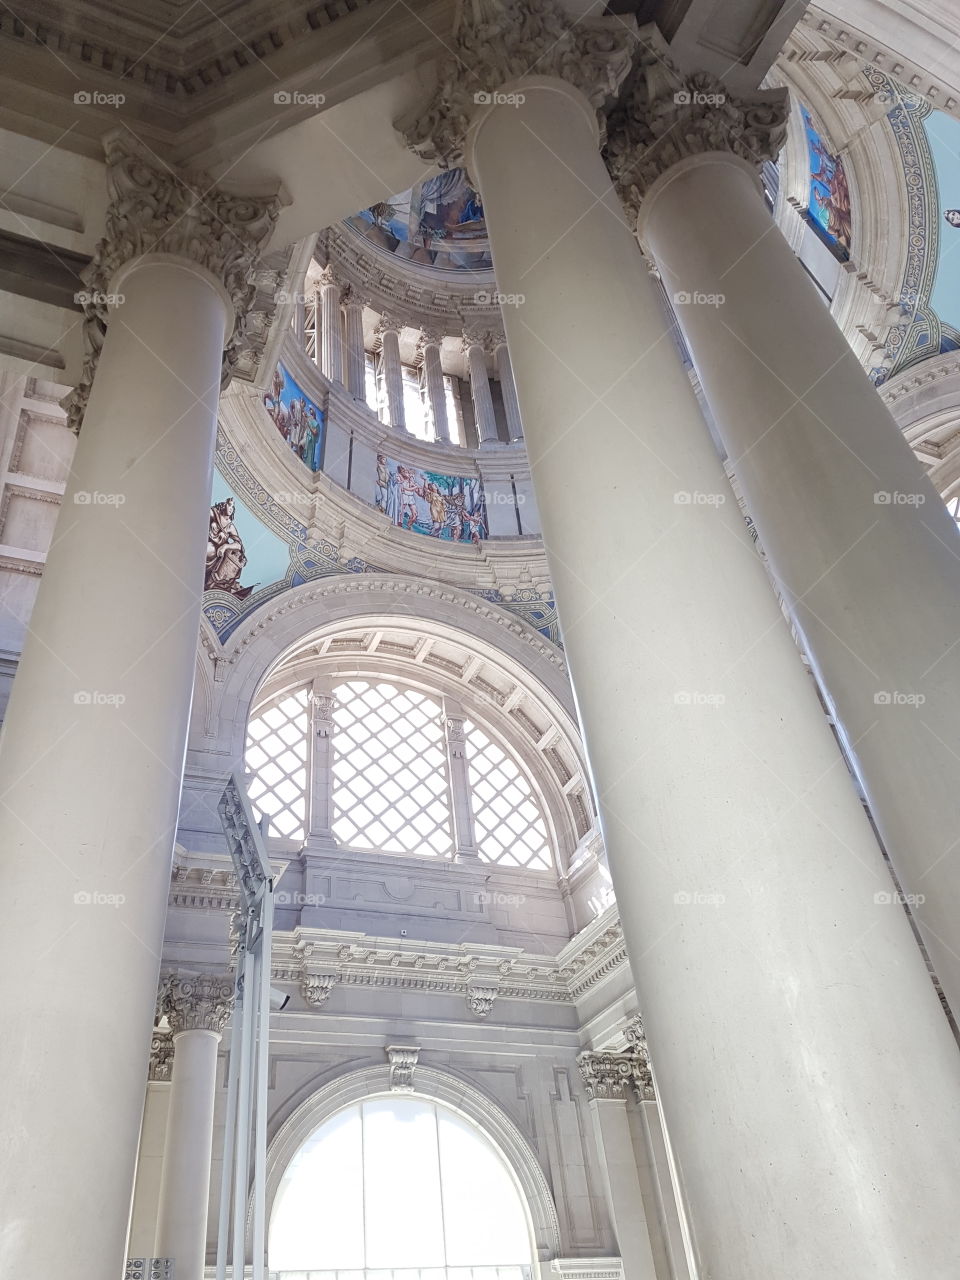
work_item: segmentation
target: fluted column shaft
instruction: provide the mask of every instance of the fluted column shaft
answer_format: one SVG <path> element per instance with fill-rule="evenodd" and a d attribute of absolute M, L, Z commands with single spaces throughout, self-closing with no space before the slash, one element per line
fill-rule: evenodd
<path fill-rule="evenodd" d="M 440 335 L 426 331 L 421 335 L 420 352 L 428 402 L 436 440 L 449 443 L 451 439 L 447 410 L 446 397 L 441 360 Z"/>
<path fill-rule="evenodd" d="M 466 337 L 464 341 L 464 349 L 467 356 L 471 390 L 478 440 L 481 447 L 498 443 L 497 427 L 486 362 L 486 350 L 483 340 Z"/>
<path fill-rule="evenodd" d="M 204 1273 L 216 1087 L 218 1047 L 232 1001 L 233 982 L 217 976 L 206 976 L 171 979 L 160 1006 L 168 1016 L 173 1036 L 174 1056 L 161 1180 L 155 1248 L 155 1256 L 173 1259 L 175 1280 L 203 1280 Z"/>
<path fill-rule="evenodd" d="M 402 367 L 400 355 L 399 338 L 400 324 L 383 318 L 377 328 L 381 344 L 382 371 L 386 393 L 389 425 L 401 430 L 406 430 Z"/>
<path fill-rule="evenodd" d="M 507 344 L 503 341 L 497 345 L 495 355 L 501 388 L 509 439 L 513 443 L 521 442 L 523 438 L 523 428 L 515 382 Z"/>
<path fill-rule="evenodd" d="M 212 464 L 225 337 L 245 303 L 247 275 L 277 213 L 271 201 L 259 223 L 250 218 L 255 202 L 234 202 L 205 180 L 200 188 L 182 180 L 118 137 L 107 144 L 108 230 L 89 269 L 92 293 L 107 300 L 96 316 L 97 340 L 107 324 L 70 477 L 10 699 L 0 751 L 0 831 L 5 919 L 0 935 L 0 991 L 6 1022 L 0 1042 L 0 1098 L 4 1107 L 0 1199 L 9 1229 L 0 1233 L 0 1271 L 5 1276 L 98 1280 L 121 1275 L 148 1061 L 194 671 L 210 512 Z M 118 590 L 136 583 L 136 606 L 118 615 Z M 36 904 L 42 904 L 45 946 L 36 948 Z"/>
<path fill-rule="evenodd" d="M 791 1274 L 837 1280 L 858 1274 L 925 1280 L 954 1266 L 950 1202 L 960 1176 L 960 1058 L 904 914 L 876 901 L 891 885 L 885 864 L 732 495 L 685 372 L 673 350 L 652 283 L 599 156 L 596 119 L 585 100 L 559 80 L 531 78 L 506 87 L 513 102 L 480 108 L 467 163 L 482 193 L 499 288 L 525 296 L 522 315 L 504 315 L 566 650 L 597 790 L 613 882 L 662 1085 L 661 1098 L 705 1273 L 717 1280 L 766 1280 L 782 1271 L 784 1237 L 791 1239 Z"/>
<path fill-rule="evenodd" d="M 319 291 L 320 299 L 321 343 L 321 372 L 331 381 L 339 383 L 343 381 L 343 332 L 340 300 L 343 286 L 328 267 L 320 277 Z"/>
<path fill-rule="evenodd" d="M 362 318 L 364 302 L 351 293 L 347 293 L 343 306 L 345 337 L 345 384 L 349 393 L 356 399 L 365 401 L 366 389 L 366 368 Z"/>

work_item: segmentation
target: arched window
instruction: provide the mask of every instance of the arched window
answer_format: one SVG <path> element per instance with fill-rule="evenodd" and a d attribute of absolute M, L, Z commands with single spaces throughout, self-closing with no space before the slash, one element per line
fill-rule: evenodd
<path fill-rule="evenodd" d="M 323 1123 L 295 1154 L 280 1183 L 271 1218 L 268 1255 L 270 1272 L 280 1280 L 393 1280 L 528 1280 L 532 1266 L 531 1236 L 525 1206 L 511 1171 L 492 1142 L 462 1115 L 423 1098 L 392 1095 L 352 1104 Z"/>
<path fill-rule="evenodd" d="M 249 793 L 257 814 L 269 816 L 269 834 L 302 841 L 309 832 L 334 841 L 343 848 L 445 858 L 471 852 L 484 861 L 520 869 L 547 870 L 555 863 L 541 800 L 526 769 L 504 743 L 441 697 L 388 680 L 357 678 L 281 692 L 257 707 L 248 729 L 246 764 L 253 774 Z"/>

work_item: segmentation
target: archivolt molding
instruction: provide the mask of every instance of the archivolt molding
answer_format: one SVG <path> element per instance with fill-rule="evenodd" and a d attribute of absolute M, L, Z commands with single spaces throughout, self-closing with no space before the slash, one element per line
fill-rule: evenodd
<path fill-rule="evenodd" d="M 557 1257 L 561 1251 L 560 1223 L 546 1176 L 533 1147 L 506 1113 L 479 1089 L 451 1073 L 418 1063 L 415 1075 L 415 1094 L 450 1108 L 474 1124 L 498 1148 L 516 1180 L 529 1215 L 534 1246 L 540 1260 Z M 326 1120 L 352 1103 L 390 1094 L 390 1066 L 387 1062 L 350 1071 L 327 1082 L 288 1117 L 276 1132 L 268 1147 L 266 1196 L 268 1221 L 284 1172 L 303 1142 Z"/>
<path fill-rule="evenodd" d="M 960 487 L 960 355 L 954 352 L 944 356 L 931 358 L 909 368 L 881 386 L 880 393 L 934 485 L 945 499 L 955 497 Z"/>

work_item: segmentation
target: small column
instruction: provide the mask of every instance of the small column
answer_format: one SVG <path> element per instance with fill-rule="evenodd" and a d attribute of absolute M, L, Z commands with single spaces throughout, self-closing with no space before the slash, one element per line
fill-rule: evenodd
<path fill-rule="evenodd" d="M 106 142 L 107 228 L 87 272 L 89 348 L 84 377 L 70 405 L 70 422 L 83 426 L 8 707 L 0 752 L 0 841 L 5 918 L 0 934 L 0 993 L 5 1021 L 0 1046 L 0 1098 L 9 1113 L 0 1123 L 6 1138 L 0 1169 L 0 1203 L 10 1230 L 0 1234 L 0 1271 L 6 1276 L 108 1280 L 122 1271 L 142 1112 L 197 648 L 219 390 L 234 351 L 231 332 L 245 314 L 250 279 L 277 218 L 278 201 L 229 196 L 203 176 L 178 174 L 139 147 L 128 133 Z M 45 945 L 38 949 L 36 911 L 41 903 Z M 136 592 L 136 606 L 122 608 L 124 583 Z"/>
<path fill-rule="evenodd" d="M 376 328 L 380 343 L 383 375 L 386 392 L 389 425 L 400 430 L 406 430 L 402 370 L 399 345 L 399 334 L 404 326 L 402 321 L 394 317 L 382 316 Z"/>
<path fill-rule="evenodd" d="M 755 165 L 776 155 L 786 135 L 787 105 L 785 89 L 738 99 L 705 75 L 683 81 L 658 74 L 656 99 L 638 76 L 627 108 L 616 117 L 611 142 L 620 189 L 659 268 L 751 518 L 814 668 L 832 704 L 882 838 L 951 1008 L 960 1018 L 960 863 L 957 856 L 957 775 L 960 752 L 960 545 L 954 521 L 765 206 Z M 724 110 L 710 105 L 723 92 Z"/>
<path fill-rule="evenodd" d="M 504 337 L 496 343 L 495 355 L 504 406 L 509 439 L 511 443 L 521 443 L 523 439 L 523 430 L 518 398 L 506 339 Z"/>
<path fill-rule="evenodd" d="M 342 383 L 342 364 L 343 331 L 340 302 L 342 285 L 329 263 L 320 274 L 319 282 L 321 341 L 320 345 L 321 355 L 320 365 L 322 373 L 332 382 Z"/>
<path fill-rule="evenodd" d="M 322 844 L 332 848 L 335 843 L 331 827 L 332 817 L 332 765 L 335 698 L 328 677 L 318 676 L 314 681 L 311 696 L 311 742 L 308 763 L 311 778 L 308 836 L 311 845 Z"/>
<path fill-rule="evenodd" d="M 467 356 L 472 397 L 479 443 L 482 448 L 499 443 L 487 368 L 487 354 L 492 345 L 490 335 L 486 333 L 481 334 L 465 333 L 461 349 Z"/>
<path fill-rule="evenodd" d="M 418 352 L 426 387 L 427 398 L 434 429 L 435 440 L 449 444 L 451 440 L 447 411 L 446 398 L 441 361 L 441 346 L 443 335 L 440 331 L 424 329 L 421 333 L 418 345 Z"/>
<path fill-rule="evenodd" d="M 203 1280 L 204 1273 L 216 1087 L 218 1044 L 233 1003 L 234 983 L 218 975 L 172 976 L 164 990 L 160 1008 L 168 1016 L 174 1047 L 172 1078 L 162 1170 L 155 1252 L 158 1256 L 173 1259 L 175 1280 Z"/>
<path fill-rule="evenodd" d="M 643 1088 L 642 1065 L 634 1053 L 584 1052 L 579 1055 L 577 1061 L 586 1092 L 603 1170 L 608 1207 L 623 1265 L 625 1280 L 657 1280 L 653 1254 L 627 1112 L 627 1090 L 632 1085 Z"/>
<path fill-rule="evenodd" d="M 343 306 L 345 337 L 345 386 L 354 399 L 365 401 L 366 389 L 366 368 L 362 318 L 365 304 L 353 285 L 348 287 L 343 296 Z"/>
<path fill-rule="evenodd" d="M 891 884 L 886 866 L 733 497 L 643 261 L 600 156 L 597 114 L 631 68 L 634 50 L 623 18 L 571 20 L 559 4 L 538 0 L 536 24 L 523 0 L 505 8 L 482 0 L 464 10 L 453 53 L 438 71 L 438 92 L 408 137 L 426 161 L 466 165 L 481 191 L 499 289 L 526 299 L 503 315 L 531 457 L 532 479 L 628 950 L 661 1079 L 660 1096 L 704 1267 L 713 1280 L 767 1280 L 783 1271 L 783 1239 L 790 1239 L 792 1275 L 830 1280 L 897 1269 L 898 1280 L 928 1280 L 955 1267 L 952 1197 L 960 1179 L 960 1057 L 905 915 L 877 902 Z M 497 99 L 478 106 L 471 95 L 477 82 Z M 516 65 L 536 65 L 538 75 L 511 81 Z M 483 38 L 489 21 L 497 23 L 497 42 Z"/>
<path fill-rule="evenodd" d="M 460 704 L 451 699 L 445 699 L 445 719 L 448 763 L 450 777 L 457 862 L 474 862 L 479 858 L 473 818 L 465 740 L 464 714 Z"/>

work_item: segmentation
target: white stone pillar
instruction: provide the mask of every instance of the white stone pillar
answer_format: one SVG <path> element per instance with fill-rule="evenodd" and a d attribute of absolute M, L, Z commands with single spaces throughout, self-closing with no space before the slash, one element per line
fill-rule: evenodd
<path fill-rule="evenodd" d="M 343 309 L 345 333 L 345 385 L 353 398 L 365 402 L 366 392 L 366 367 L 362 317 L 365 303 L 351 285 L 344 295 Z"/>
<path fill-rule="evenodd" d="M 519 443 L 523 441 L 523 430 L 518 398 L 507 344 L 505 338 L 496 344 L 495 355 L 504 406 L 509 438 L 511 443 Z"/>
<path fill-rule="evenodd" d="M 218 1044 L 232 1004 L 234 982 L 217 975 L 173 976 L 168 981 L 161 1000 L 161 1011 L 168 1016 L 174 1047 L 172 1078 L 165 1140 L 156 1236 L 155 1255 L 173 1260 L 175 1280 L 203 1280 L 204 1273 L 217 1074 Z"/>
<path fill-rule="evenodd" d="M 631 64 L 622 21 L 584 20 L 539 50 L 520 3 L 498 14 L 498 49 L 484 43 L 473 11 L 465 17 L 456 54 L 472 62 L 470 82 L 503 94 L 497 104 L 475 108 L 456 56 L 441 69 L 437 96 L 411 137 L 422 157 L 458 161 L 458 120 L 476 113 L 466 162 L 482 193 L 499 288 L 526 297 L 522 313 L 504 316 L 567 655 L 600 805 L 610 867 L 651 1046 L 661 1071 L 663 1108 L 686 1190 L 703 1271 L 714 1280 L 767 1280 L 783 1271 L 784 1239 L 790 1240 L 790 1274 L 832 1280 L 867 1274 L 909 1280 L 950 1273 L 956 1255 L 951 1206 L 960 1172 L 960 1058 L 904 914 L 874 901 L 891 884 L 882 857 L 735 503 L 640 256 L 598 152 L 597 109 Z M 535 62 L 543 76 L 510 83 L 497 57 Z M 580 76 L 593 101 L 553 75 Z"/>
<path fill-rule="evenodd" d="M 886 847 L 954 1014 L 960 1016 L 960 858 L 958 856 L 957 760 L 960 760 L 960 539 L 951 518 L 839 329 L 768 213 L 752 163 L 776 154 L 786 129 L 785 91 L 759 96 L 764 113 L 754 103 L 727 98 L 723 116 L 690 93 L 691 105 L 674 108 L 679 123 L 667 130 L 689 148 L 709 147 L 705 154 L 687 154 L 676 164 L 677 146 L 666 156 L 651 144 L 642 114 L 651 109 L 643 91 L 628 116 L 635 152 L 627 151 L 622 187 L 634 206 L 642 191 L 642 234 L 675 301 L 675 309 L 717 427 L 775 577 L 835 710 Z M 658 131 L 672 118 L 656 103 Z M 628 156 L 643 156 L 638 174 Z M 675 84 L 663 86 L 671 105 Z"/>
<path fill-rule="evenodd" d="M 311 741 L 308 756 L 310 783 L 308 830 L 311 846 L 318 842 L 331 848 L 335 845 L 332 830 L 332 787 L 333 737 L 334 727 L 333 716 L 335 701 L 329 677 L 318 676 L 314 680 L 311 695 Z"/>
<path fill-rule="evenodd" d="M 441 360 L 442 333 L 424 329 L 421 334 L 418 347 L 424 378 L 428 402 L 436 440 L 446 443 L 451 443 L 450 427 L 448 419 L 444 381 Z"/>
<path fill-rule="evenodd" d="M 319 276 L 320 316 L 320 350 L 321 354 L 320 365 L 322 373 L 332 382 L 341 383 L 343 376 L 343 328 L 340 303 L 342 284 L 328 264 Z"/>
<path fill-rule="evenodd" d="M 578 1066 L 586 1091 L 604 1176 L 609 1211 L 623 1265 L 624 1280 L 657 1280 L 655 1265 L 627 1112 L 627 1093 L 638 1075 L 638 1062 L 632 1053 L 587 1052 L 578 1055 Z"/>
<path fill-rule="evenodd" d="M 487 350 L 490 345 L 489 334 L 468 334 L 464 335 L 462 349 L 467 357 L 473 406 L 479 445 L 483 447 L 499 444 L 496 422 L 487 369 Z"/>
<path fill-rule="evenodd" d="M 448 764 L 450 779 L 457 862 L 474 861 L 478 858 L 465 741 L 464 715 L 462 707 L 452 699 L 445 699 L 445 721 Z"/>
<path fill-rule="evenodd" d="M 276 216 L 277 203 L 232 198 L 204 181 L 193 189 L 124 138 L 107 141 L 108 227 L 87 275 L 100 355 L 91 389 L 86 375 L 70 411 L 82 431 L 11 696 L 0 749 L 0 838 L 4 922 L 0 934 L 0 999 L 5 1012 L 0 1058 L 4 1145 L 0 1184 L 5 1230 L 0 1233 L 0 1272 L 6 1276 L 101 1280 L 121 1274 L 142 1111 L 196 654 L 224 338 L 244 306 L 248 274 Z"/>
<path fill-rule="evenodd" d="M 380 340 L 381 348 L 382 370 L 386 393 L 389 425 L 400 430 L 406 430 L 402 369 L 399 345 L 399 334 L 404 325 L 401 320 L 392 317 L 382 316 L 376 330 Z"/>

